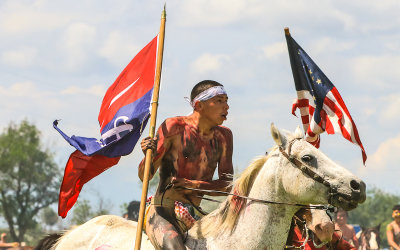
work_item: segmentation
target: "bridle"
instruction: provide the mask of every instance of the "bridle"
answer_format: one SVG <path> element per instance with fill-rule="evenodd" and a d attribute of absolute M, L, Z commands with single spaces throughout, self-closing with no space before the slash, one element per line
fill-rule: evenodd
<path fill-rule="evenodd" d="M 321 176 L 313 170 L 312 170 L 308 164 L 306 164 L 298 159 L 291 155 L 291 149 L 293 145 L 296 140 L 300 140 L 299 138 L 295 138 L 289 142 L 288 149 L 288 153 L 286 153 L 283 147 L 279 145 L 279 149 L 282 155 L 302 172 L 311 178 L 319 183 L 320 183 L 325 186 L 329 189 L 328 198 L 328 203 L 332 204 L 333 199 L 336 197 L 341 196 L 345 198 L 346 199 L 351 199 L 351 197 L 352 196 L 341 193 L 339 193 L 336 187 L 331 184 L 328 180 L 326 180 Z"/>
<path fill-rule="evenodd" d="M 295 138 L 289 142 L 288 149 L 288 153 L 286 153 L 283 147 L 279 145 L 279 149 L 282 155 L 302 172 L 311 178 L 319 183 L 323 184 L 324 186 L 328 187 L 329 191 L 328 198 L 328 203 L 332 204 L 333 197 L 341 196 L 349 199 L 351 198 L 349 195 L 338 193 L 337 188 L 335 187 L 328 181 L 311 169 L 310 166 L 299 160 L 292 155 L 291 154 L 291 150 L 292 146 L 296 140 L 300 140 L 300 138 Z M 175 187 L 178 188 L 195 191 L 199 191 L 205 193 L 216 193 L 233 196 L 249 200 L 255 202 L 265 204 L 272 204 L 281 205 L 296 206 L 304 208 L 313 209 L 319 209 L 334 212 L 334 207 L 322 205 L 307 205 L 295 203 L 291 203 L 271 201 L 260 199 L 253 198 L 246 196 L 236 194 L 222 191 L 214 190 L 208 190 L 195 188 L 181 187 Z M 211 199 L 207 200 L 215 201 Z"/>

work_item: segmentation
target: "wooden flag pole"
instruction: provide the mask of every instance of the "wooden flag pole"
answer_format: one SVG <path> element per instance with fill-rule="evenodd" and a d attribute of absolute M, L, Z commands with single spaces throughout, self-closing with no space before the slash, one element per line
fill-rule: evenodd
<path fill-rule="evenodd" d="M 150 122 L 149 136 L 154 139 L 156 122 L 158 104 L 162 64 L 164 44 L 165 30 L 166 15 L 165 4 L 163 9 L 161 17 L 161 23 L 159 37 L 156 74 L 155 79 L 152 102 Z M 150 168 L 152 160 L 152 149 L 147 149 L 145 157 L 145 167 L 143 181 L 142 193 L 139 214 L 137 228 L 135 244 L 135 250 L 139 250 L 141 245 L 142 233 L 145 211 L 145 206 L 147 197 L 149 178 Z"/>

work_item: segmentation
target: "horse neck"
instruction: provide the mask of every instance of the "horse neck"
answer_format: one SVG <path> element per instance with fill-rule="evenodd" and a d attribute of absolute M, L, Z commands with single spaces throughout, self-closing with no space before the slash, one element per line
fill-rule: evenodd
<path fill-rule="evenodd" d="M 211 249 L 276 249 L 284 246 L 290 226 L 292 216 L 299 208 L 285 205 L 267 204 L 247 200 L 239 214 L 234 227 L 232 231 L 218 230 L 221 228 L 214 224 L 220 222 L 223 215 L 224 210 L 231 205 L 230 203 L 224 204 L 210 215 L 198 222 L 189 232 L 188 245 L 195 246 L 196 249 L 206 246 Z M 275 157 L 274 161 L 270 159 L 266 161 L 257 175 L 252 185 L 248 195 L 249 197 L 259 199 L 270 201 L 287 202 L 295 202 L 289 199 L 287 194 L 283 189 L 280 176 L 283 172 L 278 169 L 283 168 L 281 159 Z M 203 228 L 209 228 L 210 225 L 215 227 L 212 234 L 203 236 Z"/>
<path fill-rule="evenodd" d="M 289 206 L 272 204 L 265 204 L 248 200 L 237 219 L 237 223 L 231 234 L 224 234 L 207 240 L 208 247 L 215 249 L 276 249 L 285 244 L 292 217 L 297 210 L 297 208 Z M 271 201 L 279 201 L 288 202 L 285 193 L 281 188 L 280 179 L 276 177 L 277 172 L 269 164 L 264 166 L 256 178 L 253 184 L 248 196 L 252 198 L 261 199 Z"/>
<path fill-rule="evenodd" d="M 234 238 L 238 241 L 246 239 L 245 246 L 251 246 L 246 249 L 255 249 L 264 248 L 271 249 L 271 247 L 276 247 L 283 248 L 287 238 L 288 232 L 290 228 L 291 219 L 295 212 L 292 208 L 288 208 L 283 205 L 275 205 L 271 204 L 269 205 L 257 203 L 249 203 L 239 220 L 235 231 L 232 236 Z"/>
<path fill-rule="evenodd" d="M 284 246 L 290 226 L 291 220 L 298 208 L 292 206 L 272 204 L 266 204 L 255 202 L 247 201 L 247 205 L 242 212 L 233 236 L 241 240 L 245 239 L 251 244 L 256 248 L 263 247 L 274 248 L 278 246 Z M 270 201 L 285 202 L 291 202 L 282 188 L 280 183 L 279 172 L 275 170 L 276 163 L 274 164 L 272 160 L 264 166 L 255 180 L 252 188 L 249 194 L 249 197 Z"/>

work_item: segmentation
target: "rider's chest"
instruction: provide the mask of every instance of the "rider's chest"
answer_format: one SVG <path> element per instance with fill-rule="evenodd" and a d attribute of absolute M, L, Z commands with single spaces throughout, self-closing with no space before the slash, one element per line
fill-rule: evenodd
<path fill-rule="evenodd" d="M 220 157 L 222 150 L 222 143 L 219 138 L 215 133 L 211 136 L 202 136 L 198 134 L 194 133 L 190 131 L 184 131 L 187 133 L 183 133 L 181 137 L 180 145 L 182 149 L 182 156 L 191 161 L 208 161 L 210 162 L 217 161 Z"/>

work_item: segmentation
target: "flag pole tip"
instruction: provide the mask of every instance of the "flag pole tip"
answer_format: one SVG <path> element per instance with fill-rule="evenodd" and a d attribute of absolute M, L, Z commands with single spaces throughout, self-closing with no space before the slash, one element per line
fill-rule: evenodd
<path fill-rule="evenodd" d="M 164 6 L 161 17 L 164 18 L 166 18 L 166 3 L 165 1 Z"/>
<path fill-rule="evenodd" d="M 286 35 L 290 36 L 290 32 L 288 27 L 285 27 L 284 30 L 285 31 L 285 35 Z"/>

